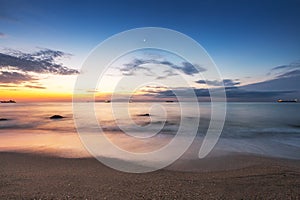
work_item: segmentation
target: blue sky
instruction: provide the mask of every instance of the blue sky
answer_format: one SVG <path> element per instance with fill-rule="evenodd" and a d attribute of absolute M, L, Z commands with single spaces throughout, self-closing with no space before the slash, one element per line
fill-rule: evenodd
<path fill-rule="evenodd" d="M 217 0 L 180 1 L 168 0 L 160 1 L 156 0 L 96 1 L 60 1 L 56 0 L 32 1 L 0 0 L 0 45 L 2 49 L 9 48 L 27 52 L 34 51 L 38 48 L 46 48 L 66 52 L 73 55 L 71 59 L 64 60 L 66 65 L 73 68 L 79 68 L 90 51 L 99 43 L 112 35 L 129 29 L 149 26 L 170 28 L 183 33 L 193 38 L 205 48 L 220 69 L 224 78 L 233 79 L 240 79 L 242 84 L 261 81 L 271 78 L 267 76 L 273 67 L 289 64 L 300 61 L 300 1 L 292 0 L 285 1 L 257 0 L 229 0 L 225 1 Z"/>

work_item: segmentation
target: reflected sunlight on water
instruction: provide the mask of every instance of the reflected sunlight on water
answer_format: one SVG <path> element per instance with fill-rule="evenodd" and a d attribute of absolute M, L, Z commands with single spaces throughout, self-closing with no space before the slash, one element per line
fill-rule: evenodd
<path fill-rule="evenodd" d="M 261 155 L 299 159 L 300 141 L 300 104 L 253 103 L 229 103 L 228 106 L 227 116 L 224 129 L 220 140 L 215 148 L 215 152 L 232 152 L 253 153 Z M 19 103 L 15 104 L 0 104 L 0 118 L 5 118 L 9 120 L 0 122 L 0 151 L 31 151 L 43 153 L 48 153 L 65 157 L 85 157 L 89 155 L 82 145 L 74 125 L 71 103 Z M 177 103 L 162 103 L 164 108 L 163 110 L 157 105 L 154 106 L 150 103 L 118 103 L 114 104 L 114 114 L 112 111 L 110 103 L 95 103 L 96 116 L 102 128 L 113 143 L 126 150 L 136 152 L 149 152 L 160 148 L 169 143 L 175 134 L 179 126 L 181 117 L 188 117 L 192 118 L 194 116 L 182 116 L 179 107 Z M 156 135 L 147 139 L 141 139 L 133 138 L 121 132 L 120 126 L 124 128 L 129 129 L 136 125 L 147 127 L 150 123 L 154 129 L 158 127 L 163 127 L 160 132 Z M 197 148 L 190 154 L 196 154 L 200 147 L 202 138 L 208 126 L 210 117 L 210 107 L 209 103 L 200 103 L 201 115 L 201 122 L 199 123 Z M 125 114 L 119 113 L 120 108 L 128 106 L 132 121 L 127 119 Z M 48 118 L 56 113 L 65 117 L 59 120 L 52 120 Z M 187 103 L 183 103 L 184 108 L 193 110 Z M 108 153 L 102 156 L 109 156 L 109 151 Z M 149 112 L 150 116 L 144 115 Z M 164 120 L 165 115 L 168 117 Z"/>

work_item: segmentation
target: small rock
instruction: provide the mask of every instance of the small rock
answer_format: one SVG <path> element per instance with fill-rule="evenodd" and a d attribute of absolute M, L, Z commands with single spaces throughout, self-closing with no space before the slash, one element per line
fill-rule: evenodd
<path fill-rule="evenodd" d="M 148 113 L 144 114 L 137 115 L 140 116 L 150 116 L 150 114 Z"/>
<path fill-rule="evenodd" d="M 65 118 L 63 116 L 59 115 L 54 115 L 49 118 L 51 119 L 60 119 Z"/>
<path fill-rule="evenodd" d="M 4 118 L 0 118 L 0 121 L 7 121 L 9 119 Z"/>

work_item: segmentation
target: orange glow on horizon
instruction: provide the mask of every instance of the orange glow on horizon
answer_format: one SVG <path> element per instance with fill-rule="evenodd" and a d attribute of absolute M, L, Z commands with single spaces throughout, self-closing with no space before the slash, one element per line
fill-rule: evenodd
<path fill-rule="evenodd" d="M 18 102 L 38 102 L 43 101 L 41 102 L 50 101 L 71 101 L 72 99 L 72 94 L 68 93 L 58 93 L 43 91 L 36 91 L 32 90 L 24 91 L 13 91 L 7 90 L 9 91 L 3 91 L 2 89 L 0 96 L 0 100 L 14 100 Z"/>
<path fill-rule="evenodd" d="M 0 90 L 0 100 L 14 100 L 17 102 L 40 102 L 55 101 L 60 102 L 58 101 L 67 102 L 71 102 L 73 97 L 73 93 L 71 92 L 55 92 L 44 90 Z M 98 100 L 106 100 L 111 98 L 111 93 L 96 93 L 95 95 L 95 99 Z M 83 100 L 84 102 L 84 97 L 85 95 L 83 94 Z M 91 95 L 90 93 L 89 96 Z"/>
<path fill-rule="evenodd" d="M 33 89 L 21 87 L 11 87 L 7 88 L 3 87 L 0 87 L 0 100 L 13 100 L 17 102 L 71 102 L 73 98 L 73 89 L 67 89 L 61 90 L 52 88 L 50 89 Z M 114 98 L 118 98 L 123 99 L 126 97 L 131 96 L 131 100 L 142 101 L 152 100 L 154 98 L 149 96 L 145 95 L 154 91 L 162 91 L 154 88 L 150 88 L 144 87 L 132 92 L 128 91 L 127 93 L 126 91 L 118 92 Z M 96 90 L 94 91 L 88 91 L 81 93 L 76 94 L 76 100 L 83 101 L 81 102 L 88 101 L 104 101 L 111 100 L 114 92 L 105 91 L 101 92 Z"/>

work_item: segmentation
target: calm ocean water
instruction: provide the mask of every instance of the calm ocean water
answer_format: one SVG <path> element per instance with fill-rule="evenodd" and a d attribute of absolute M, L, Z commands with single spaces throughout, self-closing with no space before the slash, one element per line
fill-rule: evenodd
<path fill-rule="evenodd" d="M 222 154 L 231 153 L 249 153 L 267 156 L 296 159 L 300 159 L 300 104 L 296 103 L 227 103 L 227 114 L 224 128 L 220 139 L 215 147 L 214 151 Z M 27 151 L 46 152 L 68 157 L 83 157 L 88 156 L 82 145 L 75 129 L 71 103 L 18 103 L 16 104 L 0 104 L 0 118 L 7 118 L 7 121 L 0 121 L 0 151 Z M 95 103 L 96 114 L 99 124 L 111 140 L 122 148 L 137 152 L 145 152 L 154 150 L 167 144 L 175 134 L 180 124 L 181 117 L 185 117 L 193 118 L 193 112 L 194 108 L 187 103 L 183 103 L 182 108 L 186 110 L 190 115 L 182 116 L 180 110 L 178 103 L 161 103 L 164 113 L 158 105 L 154 106 L 150 103 L 115 103 L 113 109 L 116 111 L 128 106 L 132 121 L 127 119 L 123 113 L 117 113 L 114 117 L 110 103 Z M 133 123 L 140 126 L 145 127 L 146 132 L 151 132 L 147 126 L 151 123 L 154 132 L 160 130 L 157 136 L 137 142 L 129 140 L 120 129 L 120 126 L 129 130 Z M 199 142 L 196 146 L 201 145 L 201 140 L 205 134 L 210 120 L 210 103 L 199 103 L 201 115 L 197 138 Z M 56 113 L 66 118 L 59 120 L 52 120 L 48 118 Z M 147 113 L 151 113 L 152 119 L 148 116 L 140 116 Z M 200 146 L 194 149 L 199 150 Z M 141 135 L 146 134 L 141 132 Z"/>

